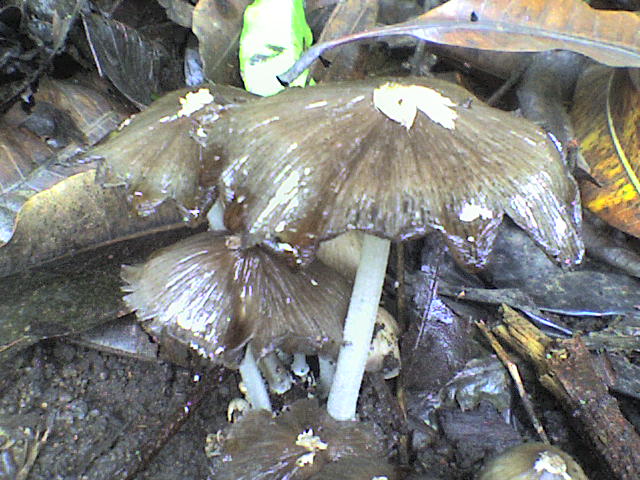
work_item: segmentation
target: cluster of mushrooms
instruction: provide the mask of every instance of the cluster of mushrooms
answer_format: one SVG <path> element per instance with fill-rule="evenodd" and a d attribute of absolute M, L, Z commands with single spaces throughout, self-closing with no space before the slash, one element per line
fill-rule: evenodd
<path fill-rule="evenodd" d="M 254 412 L 233 427 L 223 448 L 229 474 L 221 466 L 217 478 L 350 478 L 335 473 L 341 464 L 367 473 L 354 478 L 396 478 L 369 431 L 355 420 L 358 396 L 379 308 L 390 243 L 417 238 L 429 232 L 440 232 L 456 260 L 467 269 L 479 269 L 486 263 L 504 214 L 527 232 L 549 256 L 566 265 L 578 264 L 583 257 L 578 190 L 555 146 L 539 128 L 519 117 L 487 106 L 463 88 L 431 77 L 373 78 L 290 89 L 271 97 L 259 98 L 233 87 L 211 85 L 172 92 L 132 119 L 124 129 L 91 153 L 105 159 L 97 179 L 105 185 L 125 185 L 137 210 L 144 215 L 166 200 L 176 202 L 187 220 L 209 213 L 211 229 L 159 251 L 143 265 L 123 267 L 127 303 L 156 335 L 177 338 L 213 361 L 240 370 Z M 296 356 L 317 355 L 329 393 L 327 411 L 305 400 L 278 417 L 272 417 L 269 395 L 255 362 L 280 351 Z M 352 230 L 365 233 L 356 278 L 346 278 L 317 258 L 324 243 Z M 246 453 L 251 456 L 283 443 L 278 475 L 262 476 L 244 465 L 238 452 L 244 435 L 261 447 Z M 148 144 L 139 140 L 146 131 L 160 142 Z M 154 162 L 136 160 L 149 157 L 148 150 L 155 149 Z M 265 429 L 278 433 L 267 439 L 259 437 Z"/>

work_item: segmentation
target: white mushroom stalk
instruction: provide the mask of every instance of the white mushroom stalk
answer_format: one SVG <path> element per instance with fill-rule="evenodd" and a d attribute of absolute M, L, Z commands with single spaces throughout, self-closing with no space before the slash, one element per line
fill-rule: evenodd
<path fill-rule="evenodd" d="M 271 411 L 271 404 L 268 391 L 259 369 L 255 358 L 252 351 L 251 344 L 249 344 L 246 349 L 244 358 L 240 364 L 239 369 L 246 392 L 246 396 L 253 409 L 262 409 Z"/>
<path fill-rule="evenodd" d="M 340 351 L 333 383 L 330 391 L 327 408 L 330 415 L 337 420 L 354 420 L 355 416 L 358 397 L 373 333 L 375 321 L 385 276 L 390 245 L 390 241 L 370 235 L 365 235 L 360 263 L 357 271 L 343 334 L 343 344 Z"/>
<path fill-rule="evenodd" d="M 355 420 L 357 402 L 374 329 L 376 316 L 384 282 L 390 246 L 390 241 L 370 235 L 365 235 L 360 259 L 344 329 L 343 342 L 338 359 L 335 376 L 328 399 L 328 413 L 337 420 Z M 392 84 L 386 84 L 373 91 L 373 101 L 376 108 L 392 120 L 401 124 L 408 130 L 413 126 L 418 110 L 427 115 L 430 119 L 448 129 L 454 129 L 457 112 L 450 107 L 456 106 L 450 99 L 431 89 L 418 86 L 403 86 Z"/>

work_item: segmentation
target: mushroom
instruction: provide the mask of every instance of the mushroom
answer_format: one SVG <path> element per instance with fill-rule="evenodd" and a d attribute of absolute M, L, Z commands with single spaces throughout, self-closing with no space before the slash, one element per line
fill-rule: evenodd
<path fill-rule="evenodd" d="M 290 90 L 249 103 L 214 108 L 201 118 L 199 142 L 207 146 L 226 136 L 234 140 L 225 143 L 226 165 L 221 175 L 227 227 L 244 230 L 243 243 L 248 246 L 265 241 L 284 246 L 302 263 L 309 263 L 319 242 L 353 229 L 367 232 L 345 327 L 343 344 L 328 407 L 335 419 L 353 419 L 355 408 L 385 273 L 390 238 L 399 242 L 435 230 L 441 232 L 457 260 L 466 267 L 481 268 L 486 262 L 504 214 L 508 215 L 552 257 L 565 266 L 581 262 L 584 248 L 579 234 L 580 208 L 577 186 L 566 172 L 556 149 L 544 133 L 530 122 L 485 105 L 461 87 L 432 78 L 400 78 L 338 83 Z"/>
<path fill-rule="evenodd" d="M 376 318 L 372 340 L 365 367 L 365 371 L 370 372 L 381 372 L 385 379 L 395 378 L 399 373 L 401 360 L 398 342 L 399 332 L 399 327 L 394 317 L 383 308 L 379 307 Z"/>
<path fill-rule="evenodd" d="M 305 269 L 292 269 L 285 261 L 259 246 L 240 250 L 238 237 L 220 232 L 209 231 L 195 235 L 157 252 L 144 265 L 123 267 L 122 276 L 126 283 L 124 300 L 141 320 L 149 320 L 148 329 L 159 338 L 166 335 L 189 345 L 207 358 L 233 368 L 239 367 L 253 405 L 268 408 L 268 399 L 253 357 L 261 358 L 278 348 L 290 353 L 321 354 L 336 357 L 341 340 L 342 322 L 347 308 L 349 283 L 330 268 L 317 261 Z M 242 362 L 243 349 L 250 342 Z"/>
<path fill-rule="evenodd" d="M 84 157 L 105 159 L 98 169 L 96 180 L 104 186 L 125 185 L 135 207 L 140 214 L 145 215 L 153 213 L 159 204 L 168 199 L 174 199 L 187 219 L 193 219 L 210 206 L 215 196 L 215 188 L 220 170 L 219 158 L 212 152 L 205 153 L 200 145 L 193 141 L 189 134 L 202 107 L 210 103 L 220 104 L 242 102 L 255 97 L 243 90 L 232 87 L 204 85 L 170 92 L 154 102 L 145 110 L 124 121 L 117 132 L 102 143 L 88 152 Z"/>
<path fill-rule="evenodd" d="M 357 231 L 349 231 L 329 240 L 325 241 L 320 244 L 317 251 L 317 258 L 327 265 L 338 271 L 345 277 L 354 280 L 361 255 L 364 233 Z"/>
<path fill-rule="evenodd" d="M 536 442 L 517 445 L 508 449 L 487 463 L 479 476 L 479 480 L 589 480 L 579 465 L 569 454 L 554 446 Z"/>
<path fill-rule="evenodd" d="M 384 478 L 392 480 L 398 477 L 395 471 L 384 459 L 386 455 L 381 444 L 367 424 L 338 422 L 331 418 L 324 409 L 319 408 L 314 400 L 298 400 L 276 417 L 265 411 L 250 411 L 230 428 L 223 441 L 218 455 L 214 457 L 213 476 L 218 480 L 328 479 L 371 478 Z"/>

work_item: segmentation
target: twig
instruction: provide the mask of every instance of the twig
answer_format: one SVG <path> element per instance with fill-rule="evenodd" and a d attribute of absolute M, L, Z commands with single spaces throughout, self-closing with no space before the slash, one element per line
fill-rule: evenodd
<path fill-rule="evenodd" d="M 499 358 L 506 367 L 516 386 L 519 395 L 534 427 L 540 438 L 544 443 L 551 444 L 542 425 L 536 415 L 529 397 L 526 392 L 517 366 L 495 337 L 489 330 L 484 321 L 476 321 L 475 323 L 490 343 Z"/>
<path fill-rule="evenodd" d="M 594 360 L 581 339 L 555 340 L 546 336 L 515 311 L 503 304 L 504 321 L 506 325 L 497 326 L 493 331 L 522 355 L 535 364 L 540 382 L 555 395 L 586 436 L 601 455 L 611 471 L 621 480 L 637 480 L 640 476 L 640 436 L 622 414 L 615 398 L 610 395 L 606 384 L 595 367 Z"/>

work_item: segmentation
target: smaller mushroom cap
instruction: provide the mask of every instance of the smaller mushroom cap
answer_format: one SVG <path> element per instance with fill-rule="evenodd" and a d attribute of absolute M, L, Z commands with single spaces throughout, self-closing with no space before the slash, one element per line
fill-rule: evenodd
<path fill-rule="evenodd" d="M 191 138 L 190 131 L 194 128 L 196 116 L 206 113 L 202 110 L 205 105 L 243 102 L 255 97 L 245 91 L 227 86 L 208 86 L 204 85 L 170 92 L 152 103 L 147 109 L 125 120 L 119 131 L 86 154 L 86 158 L 104 158 L 97 172 L 97 181 L 104 186 L 125 185 L 135 207 L 140 214 L 147 215 L 153 213 L 159 204 L 168 199 L 174 199 L 187 218 L 197 217 L 201 211 L 209 207 L 215 198 L 215 188 L 222 164 L 215 152 L 207 152 Z"/>
<path fill-rule="evenodd" d="M 136 311 L 141 320 L 151 320 L 150 328 L 158 336 L 169 335 L 190 345 L 206 357 L 232 365 L 237 362 L 243 346 L 251 339 L 256 356 L 261 357 L 277 348 L 293 353 L 336 355 L 342 336 L 342 327 L 348 304 L 350 284 L 336 272 L 317 261 L 303 269 L 293 269 L 283 259 L 258 246 L 240 250 L 238 237 L 219 232 L 205 232 L 193 236 L 155 253 L 146 263 L 136 266 L 124 266 L 122 276 L 127 284 L 123 289 L 130 293 L 123 298 L 131 309 Z"/>
<path fill-rule="evenodd" d="M 369 372 L 381 372 L 385 379 L 395 378 L 400 373 L 401 359 L 399 345 L 399 327 L 397 322 L 394 317 L 380 306 L 377 313 L 372 341 L 365 369 Z"/>
<path fill-rule="evenodd" d="M 534 442 L 518 445 L 507 450 L 490 461 L 481 472 L 478 480 L 589 480 L 582 469 L 570 455 L 557 447 L 541 443 Z"/>
<path fill-rule="evenodd" d="M 325 479 L 348 478 L 368 479 L 378 477 L 394 480 L 396 476 L 394 469 L 384 461 L 386 456 L 381 443 L 367 425 L 360 422 L 339 422 L 331 418 L 325 409 L 319 408 L 315 400 L 300 400 L 291 405 L 289 409 L 275 417 L 268 411 L 250 411 L 231 427 L 223 443 L 221 453 L 213 467 L 215 478 L 221 480 Z M 364 472 L 365 476 L 352 476 Z"/>

